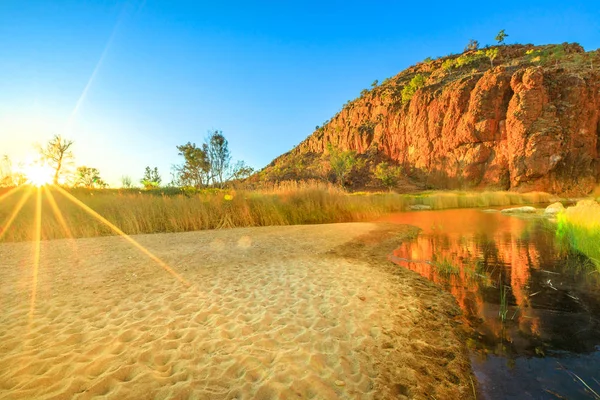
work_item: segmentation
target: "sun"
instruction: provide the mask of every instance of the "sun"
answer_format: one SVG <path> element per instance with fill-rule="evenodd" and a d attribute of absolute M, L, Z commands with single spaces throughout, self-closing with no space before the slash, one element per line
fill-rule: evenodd
<path fill-rule="evenodd" d="M 35 164 L 37 163 L 32 163 L 25 167 L 23 171 L 28 183 L 40 187 L 52 183 L 53 179 L 53 169 L 45 165 Z"/>

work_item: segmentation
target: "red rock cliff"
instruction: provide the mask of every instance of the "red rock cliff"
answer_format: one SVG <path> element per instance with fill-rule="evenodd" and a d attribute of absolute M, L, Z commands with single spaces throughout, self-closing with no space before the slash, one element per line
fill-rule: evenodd
<path fill-rule="evenodd" d="M 266 170 L 285 167 L 293 157 L 323 154 L 329 143 L 343 150 L 354 150 L 360 154 L 380 154 L 402 165 L 410 179 L 438 188 L 467 187 L 486 187 L 521 190 L 541 190 L 553 192 L 589 192 L 600 180 L 600 52 L 586 52 L 577 44 L 543 46 L 519 45 L 497 47 L 498 53 L 492 64 L 485 50 L 466 52 L 461 55 L 421 63 L 406 70 L 369 91 L 363 91 L 361 97 L 346 104 L 340 112 L 289 153 L 275 160 Z M 417 89 L 412 96 L 405 88 L 411 84 Z M 414 78 L 418 75 L 425 81 L 419 85 Z"/>

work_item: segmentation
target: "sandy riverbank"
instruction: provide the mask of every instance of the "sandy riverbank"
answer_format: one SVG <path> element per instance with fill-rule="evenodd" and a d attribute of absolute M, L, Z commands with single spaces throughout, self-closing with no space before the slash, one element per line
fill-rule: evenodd
<path fill-rule="evenodd" d="M 375 224 L 361 223 L 255 228 L 135 236 L 139 242 L 163 260 L 190 285 L 184 284 L 123 240 L 113 237 L 42 242 L 35 306 L 31 312 L 33 243 L 0 244 L 0 399 L 85 399 L 97 396 L 114 399 L 227 399 L 316 398 L 320 399 L 435 398 L 469 398 L 472 394 L 468 361 L 454 316 L 457 311 L 452 298 L 412 272 L 399 269 L 384 259 L 406 231 Z"/>

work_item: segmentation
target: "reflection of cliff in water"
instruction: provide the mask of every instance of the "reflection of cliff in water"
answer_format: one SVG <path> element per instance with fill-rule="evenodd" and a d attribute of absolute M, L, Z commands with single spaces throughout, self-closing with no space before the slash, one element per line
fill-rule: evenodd
<path fill-rule="evenodd" d="M 448 210 L 439 212 L 423 212 L 398 214 L 390 217 L 393 222 L 406 223 L 422 228 L 422 232 L 413 241 L 402 244 L 391 256 L 392 261 L 412 270 L 440 285 L 453 294 L 473 330 L 473 338 L 470 342 L 471 347 L 482 354 L 492 353 L 512 357 L 520 355 L 542 357 L 549 353 L 559 357 L 560 352 L 586 353 L 595 351 L 600 342 L 600 299 L 598 274 L 585 267 L 587 260 L 557 243 L 553 232 L 544 221 L 527 221 L 494 213 L 485 213 L 478 210 Z"/>

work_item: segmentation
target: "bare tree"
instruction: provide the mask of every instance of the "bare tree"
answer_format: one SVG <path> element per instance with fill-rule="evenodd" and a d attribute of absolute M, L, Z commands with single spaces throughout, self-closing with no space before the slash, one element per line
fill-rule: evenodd
<path fill-rule="evenodd" d="M 69 149 L 73 145 L 74 141 L 65 139 L 60 135 L 55 135 L 47 144 L 45 148 L 41 146 L 39 149 L 40 153 L 44 159 L 54 171 L 53 183 L 58 185 L 58 180 L 61 173 L 66 162 L 74 157 L 73 156 Z"/>

